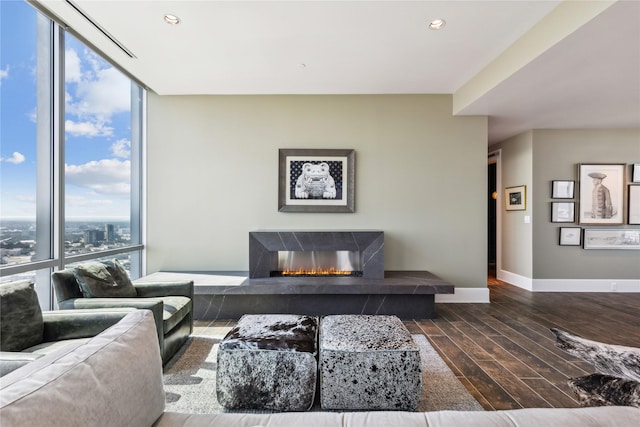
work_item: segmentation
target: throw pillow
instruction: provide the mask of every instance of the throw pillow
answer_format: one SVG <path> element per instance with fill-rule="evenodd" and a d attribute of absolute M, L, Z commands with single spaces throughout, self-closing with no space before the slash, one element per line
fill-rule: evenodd
<path fill-rule="evenodd" d="M 568 385 L 577 396 L 582 406 L 603 406 L 607 405 L 620 406 L 629 406 L 640 407 L 640 383 L 635 381 L 597 373 L 590 375 L 574 378 L 568 380 Z"/>
<path fill-rule="evenodd" d="M 135 288 L 127 272 L 117 259 L 102 262 L 106 267 L 118 286 L 120 287 L 124 296 L 129 297 L 136 297 L 137 293 Z"/>
<path fill-rule="evenodd" d="M 0 351 L 20 351 L 42 342 L 44 329 L 43 318 L 37 295 L 32 282 L 28 281 L 18 281 L 0 285 Z"/>
<path fill-rule="evenodd" d="M 88 263 L 74 268 L 74 275 L 80 286 L 81 292 L 85 298 L 118 297 L 129 297 L 133 296 L 128 288 L 119 286 L 105 264 L 101 263 Z"/>

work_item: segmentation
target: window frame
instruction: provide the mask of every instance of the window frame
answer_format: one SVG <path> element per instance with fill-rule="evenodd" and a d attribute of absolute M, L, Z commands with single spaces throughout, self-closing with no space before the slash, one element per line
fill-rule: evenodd
<path fill-rule="evenodd" d="M 144 246 L 144 152 L 146 137 L 146 118 L 147 88 L 111 60 L 102 52 L 73 30 L 58 23 L 54 17 L 36 3 L 26 0 L 27 4 L 33 7 L 38 19 L 37 32 L 43 31 L 47 23 L 47 47 L 42 44 L 43 34 L 38 34 L 36 49 L 39 55 L 48 53 L 49 85 L 46 91 L 38 91 L 37 106 L 39 112 L 48 109 L 48 114 L 38 116 L 47 118 L 36 123 L 37 142 L 36 193 L 36 253 L 41 259 L 24 263 L 0 266 L 0 279 L 19 274 L 34 272 L 40 303 L 44 310 L 54 309 L 54 298 L 50 276 L 53 271 L 63 269 L 70 264 L 128 253 L 131 258 L 130 276 L 136 279 L 143 274 Z M 65 231 L 65 79 L 64 72 L 65 36 L 68 32 L 108 63 L 126 76 L 131 82 L 131 177 L 130 212 L 131 244 L 118 248 L 75 255 L 65 255 L 64 239 Z"/>

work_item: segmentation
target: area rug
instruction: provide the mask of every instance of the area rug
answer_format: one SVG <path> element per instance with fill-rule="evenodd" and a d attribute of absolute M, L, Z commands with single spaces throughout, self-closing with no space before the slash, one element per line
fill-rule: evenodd
<path fill-rule="evenodd" d="M 178 353 L 169 361 L 164 371 L 164 380 L 166 395 L 166 411 L 189 413 L 219 413 L 227 411 L 218 404 L 216 396 L 216 354 L 220 340 L 216 338 L 204 336 L 191 336 Z M 422 394 L 417 411 L 457 410 L 484 410 L 460 382 L 423 335 L 412 335 L 419 348 L 422 366 L 423 381 Z M 316 403 L 313 410 L 320 410 Z"/>

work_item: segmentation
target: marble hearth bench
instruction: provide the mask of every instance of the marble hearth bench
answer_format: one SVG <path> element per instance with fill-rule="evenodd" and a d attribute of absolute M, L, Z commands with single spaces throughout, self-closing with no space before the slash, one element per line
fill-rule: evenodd
<path fill-rule="evenodd" d="M 426 319 L 435 317 L 435 294 L 454 294 L 454 286 L 428 271 L 385 271 L 384 278 L 346 277 L 289 277 L 249 278 L 248 271 L 209 271 L 195 272 L 162 271 L 153 273 L 137 281 L 146 281 L 187 279 L 194 281 L 194 320 L 238 319 L 245 314 L 304 314 L 314 316 L 333 314 L 363 314 L 394 315 L 402 319 Z"/>

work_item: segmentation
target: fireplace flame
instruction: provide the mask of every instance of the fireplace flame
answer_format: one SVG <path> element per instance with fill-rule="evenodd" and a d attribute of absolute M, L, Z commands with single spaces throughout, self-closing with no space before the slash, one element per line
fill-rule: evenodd
<path fill-rule="evenodd" d="M 327 275 L 336 276 L 348 276 L 353 275 L 354 271 L 337 270 L 332 267 L 328 269 L 305 269 L 301 268 L 297 270 L 284 270 L 280 272 L 284 276 L 323 276 Z"/>

